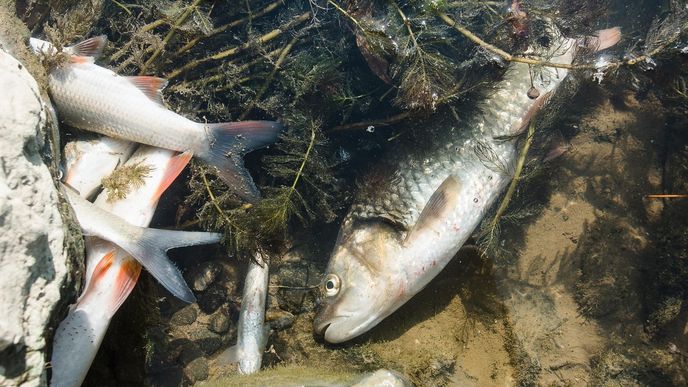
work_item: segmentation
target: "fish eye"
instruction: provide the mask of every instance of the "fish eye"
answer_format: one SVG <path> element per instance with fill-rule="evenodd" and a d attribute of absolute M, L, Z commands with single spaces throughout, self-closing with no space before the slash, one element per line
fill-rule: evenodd
<path fill-rule="evenodd" d="M 328 274 L 325 281 L 325 291 L 327 296 L 334 296 L 339 293 L 340 285 L 340 280 L 338 276 L 334 274 Z"/>

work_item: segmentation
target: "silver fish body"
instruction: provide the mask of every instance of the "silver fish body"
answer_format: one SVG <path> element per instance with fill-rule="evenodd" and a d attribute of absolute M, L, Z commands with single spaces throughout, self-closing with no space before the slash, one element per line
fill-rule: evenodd
<path fill-rule="evenodd" d="M 161 92 L 168 82 L 164 79 L 147 76 L 126 77 L 93 63 L 94 58 L 79 55 L 99 55 L 106 41 L 103 36 L 94 38 L 63 50 L 71 55 L 72 61 L 56 67 L 49 72 L 48 82 L 51 99 L 56 107 L 59 119 L 73 127 L 152 146 L 183 152 L 189 152 L 216 168 L 219 176 L 242 198 L 249 201 L 256 201 L 260 195 L 250 175 L 244 167 L 242 157 L 246 153 L 274 142 L 282 129 L 282 125 L 272 121 L 251 121 L 220 123 L 197 123 L 167 109 L 163 104 Z M 38 54 L 52 54 L 57 50 L 49 43 L 32 37 L 31 46 Z"/>
<path fill-rule="evenodd" d="M 369 330 L 401 306 L 430 282 L 446 265 L 470 236 L 511 179 L 516 152 L 515 139 L 508 137 L 522 132 L 531 118 L 566 76 L 566 70 L 545 68 L 541 77 L 533 79 L 527 65 L 514 63 L 489 97 L 483 102 L 481 111 L 463 122 L 459 127 L 444 130 L 430 140 L 431 145 L 397 150 L 365 181 L 357 200 L 343 222 L 327 271 L 321 308 L 314 321 L 314 330 L 329 342 L 338 343 L 351 339 Z M 577 46 L 576 40 L 568 39 L 553 45 L 560 51 L 550 60 L 560 63 L 571 63 Z M 527 96 L 533 81 L 540 92 L 539 97 L 533 100 Z"/>
<path fill-rule="evenodd" d="M 250 261 L 245 280 L 237 332 L 237 343 L 218 356 L 218 362 L 223 363 L 237 363 L 239 374 L 252 374 L 260 370 L 270 328 L 265 322 L 265 307 L 268 289 L 268 278 L 269 268 L 268 261 L 264 259 L 262 253 L 257 253 L 254 261 Z"/>

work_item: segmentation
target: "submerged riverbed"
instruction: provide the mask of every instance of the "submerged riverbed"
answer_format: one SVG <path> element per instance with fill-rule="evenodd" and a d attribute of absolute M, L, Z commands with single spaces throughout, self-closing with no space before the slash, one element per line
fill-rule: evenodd
<path fill-rule="evenodd" d="M 254 1 L 238 4 L 193 1 L 107 2 L 93 0 L 89 7 L 69 2 L 17 1 L 13 8 L 35 36 L 62 40 L 64 44 L 102 33 L 112 40 L 99 62 L 123 75 L 146 74 L 170 78 L 164 94 L 166 107 L 201 123 L 255 119 L 281 120 L 287 128 L 276 145 L 246 156 L 246 163 L 265 199 L 250 206 L 236 199 L 211 170 L 193 162 L 163 196 L 150 227 L 223 232 L 224 245 L 171 251 L 170 255 L 199 301 L 189 305 L 173 298 L 144 271 L 135 290 L 114 317 L 84 386 L 270 385 L 350 385 L 361 375 L 383 368 L 396 371 L 414 385 L 618 385 L 688 385 L 688 179 L 688 55 L 685 51 L 688 16 L 679 2 L 645 1 L 627 5 L 617 1 L 544 4 L 534 1 L 476 2 Z M 313 320 L 322 295 L 322 281 L 341 224 L 366 174 L 386 154 L 410 146 L 424 147 L 440 122 L 460 125 L 483 107 L 479 102 L 506 70 L 509 62 L 444 21 L 442 15 L 464 24 L 489 43 L 519 55 L 530 45 L 545 47 L 550 33 L 541 21 L 552 19 L 564 34 L 588 35 L 601 28 L 622 25 L 623 40 L 603 57 L 588 56 L 585 63 L 619 63 L 617 67 L 578 68 L 560 99 L 536 123 L 536 133 L 512 198 L 491 230 L 494 208 L 466 245 L 425 289 L 370 331 L 347 343 L 332 345 L 313 334 Z M 271 258 L 266 319 L 272 328 L 263 357 L 263 372 L 239 377 L 235 365 L 219 364 L 215 358 L 235 342 L 247 261 L 256 248 Z M 79 291 L 80 265 L 76 261 L 69 297 L 57 315 L 64 315 Z M 60 127 L 61 144 L 88 134 Z M 533 65 L 532 77 L 555 69 Z"/>

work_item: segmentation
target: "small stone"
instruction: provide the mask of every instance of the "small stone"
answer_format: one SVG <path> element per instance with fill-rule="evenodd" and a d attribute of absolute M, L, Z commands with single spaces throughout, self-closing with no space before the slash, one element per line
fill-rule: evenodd
<path fill-rule="evenodd" d="M 190 363 L 197 358 L 204 357 L 204 353 L 196 342 L 189 341 L 184 344 L 179 357 L 179 361 L 183 364 L 186 365 Z"/>
<path fill-rule="evenodd" d="M 189 379 L 191 383 L 194 383 L 208 379 L 209 374 L 209 370 L 207 358 L 201 357 L 194 360 L 190 363 L 184 368 L 184 375 Z"/>
<path fill-rule="evenodd" d="M 199 327 L 198 329 L 193 331 L 189 332 L 189 338 L 195 342 L 207 356 L 214 354 L 222 345 L 222 337 L 215 333 L 209 330 L 204 327 Z"/>
<path fill-rule="evenodd" d="M 198 303 L 199 308 L 203 313 L 210 314 L 214 313 L 218 309 L 224 304 L 228 301 L 227 296 L 225 289 L 218 287 L 214 286 L 207 289 L 205 293 L 199 296 Z"/>
<path fill-rule="evenodd" d="M 210 330 L 216 333 L 221 334 L 227 332 L 229 328 L 230 322 L 229 316 L 228 316 L 226 310 L 220 309 L 210 317 L 209 326 Z"/>
<path fill-rule="evenodd" d="M 186 306 L 174 313 L 170 321 L 171 324 L 178 326 L 184 326 L 189 325 L 195 322 L 198 314 L 198 312 L 194 304 Z"/>
<path fill-rule="evenodd" d="M 219 265 L 212 261 L 202 263 L 197 270 L 193 278 L 193 284 L 194 290 L 199 291 L 205 291 L 215 280 L 220 271 Z"/>
<path fill-rule="evenodd" d="M 272 308 L 274 309 L 269 309 L 266 313 L 266 320 L 270 325 L 271 328 L 275 330 L 283 330 L 288 328 L 292 326 L 295 320 L 295 318 L 293 314 L 287 311 L 282 310 L 277 308 Z"/>

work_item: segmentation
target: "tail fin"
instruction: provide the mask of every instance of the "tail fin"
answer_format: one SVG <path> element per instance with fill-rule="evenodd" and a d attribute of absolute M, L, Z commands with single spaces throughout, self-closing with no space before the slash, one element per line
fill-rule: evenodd
<path fill-rule="evenodd" d="M 245 121 L 241 122 L 210 124 L 205 125 L 209 141 L 208 152 L 197 155 L 211 165 L 216 166 L 218 174 L 223 181 L 244 200 L 254 202 L 259 199 L 260 194 L 250 175 L 244 166 L 242 156 L 251 151 L 268 145 L 275 142 L 283 127 L 280 123 L 272 121 Z"/>
<path fill-rule="evenodd" d="M 143 266 L 171 293 L 182 300 L 190 303 L 196 300 L 177 267 L 170 261 L 166 254 L 167 250 L 178 247 L 217 243 L 222 238 L 220 233 L 176 231 L 137 227 L 140 231 L 140 237 L 136 240 L 128 239 L 119 243 L 120 247 L 133 256 Z"/>

